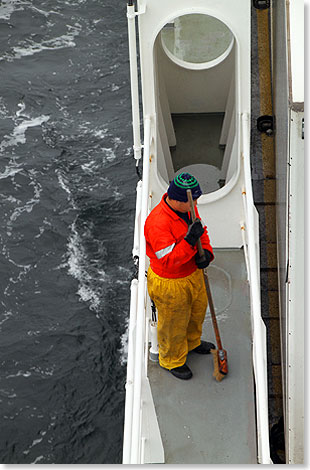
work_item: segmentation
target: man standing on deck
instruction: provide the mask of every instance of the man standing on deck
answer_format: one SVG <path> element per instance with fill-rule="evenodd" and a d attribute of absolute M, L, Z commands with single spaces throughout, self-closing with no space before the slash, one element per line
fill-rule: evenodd
<path fill-rule="evenodd" d="M 150 265 L 147 275 L 147 284 L 150 297 L 155 303 L 158 313 L 158 326 L 159 362 L 162 367 L 167 369 L 176 377 L 182 379 L 189 379 L 193 376 L 190 368 L 185 364 L 188 352 L 193 351 L 200 354 L 207 354 L 215 347 L 212 343 L 201 341 L 202 327 L 208 303 L 202 269 L 208 266 L 214 258 L 213 252 L 209 239 L 206 226 L 202 224 L 197 208 L 197 199 L 201 196 L 202 192 L 198 182 L 195 177 L 187 173 L 180 173 L 170 184 L 160 203 L 152 210 L 146 220 L 144 232 L 146 240 L 146 252 L 150 259 Z M 190 217 L 190 204 L 187 198 L 187 189 L 191 189 L 197 219 L 193 222 Z M 200 237 L 205 253 L 205 258 L 200 259 L 196 245 Z"/>

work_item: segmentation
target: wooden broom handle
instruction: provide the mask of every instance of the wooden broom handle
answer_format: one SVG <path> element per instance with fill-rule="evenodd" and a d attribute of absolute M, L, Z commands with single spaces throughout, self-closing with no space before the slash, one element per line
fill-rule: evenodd
<path fill-rule="evenodd" d="M 217 345 L 219 350 L 223 349 L 222 346 L 220 335 L 216 318 L 215 314 L 215 310 L 213 302 L 213 298 L 212 298 L 210 286 L 207 273 L 204 270 L 204 275 L 205 283 L 209 304 L 211 315 L 214 330 L 216 338 Z"/>
<path fill-rule="evenodd" d="M 208 300 L 210 309 L 213 326 L 215 333 L 217 345 L 219 350 L 222 350 L 222 345 L 215 313 L 215 310 L 209 282 L 208 277 L 205 271 L 203 271 Z M 192 221 L 193 223 L 196 217 L 192 195 L 190 188 L 187 191 L 188 200 L 190 203 L 190 209 Z M 199 255 L 201 257 L 205 257 L 204 249 L 202 247 L 202 243 L 199 237 L 197 244 Z"/>
<path fill-rule="evenodd" d="M 196 217 L 192 195 L 192 193 L 190 189 L 188 189 L 187 192 L 188 199 L 190 203 L 190 209 L 192 221 L 192 223 L 195 221 Z M 199 237 L 197 244 L 199 255 L 201 257 L 205 257 L 204 249 L 202 248 L 202 244 L 200 239 Z"/>

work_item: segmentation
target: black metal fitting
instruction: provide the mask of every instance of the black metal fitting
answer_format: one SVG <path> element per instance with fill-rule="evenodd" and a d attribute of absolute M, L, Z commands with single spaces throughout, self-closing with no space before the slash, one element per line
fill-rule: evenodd
<path fill-rule="evenodd" d="M 274 131 L 274 120 L 273 116 L 267 115 L 262 115 L 264 116 L 260 116 L 257 120 L 257 128 L 260 132 L 264 133 L 263 132 L 267 135 L 272 135 Z"/>
<path fill-rule="evenodd" d="M 261 10 L 270 8 L 270 0 L 253 0 L 253 4 L 254 8 Z"/>
<path fill-rule="evenodd" d="M 285 457 L 285 442 L 284 421 L 283 416 L 271 427 L 270 434 L 270 453 L 272 460 L 274 464 L 286 464 Z"/>
<path fill-rule="evenodd" d="M 156 307 L 154 302 L 155 301 L 151 300 L 151 305 L 152 317 L 152 321 L 155 322 L 157 321 Z"/>
<path fill-rule="evenodd" d="M 139 179 L 140 180 L 142 180 L 142 175 L 141 171 L 139 167 L 139 160 L 137 160 L 136 163 L 136 172 Z"/>

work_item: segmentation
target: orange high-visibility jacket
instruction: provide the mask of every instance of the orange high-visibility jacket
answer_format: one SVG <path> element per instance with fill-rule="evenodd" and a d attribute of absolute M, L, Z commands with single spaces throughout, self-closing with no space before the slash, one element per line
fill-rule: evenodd
<path fill-rule="evenodd" d="M 158 275 L 164 278 L 178 278 L 185 277 L 193 273 L 197 268 L 195 261 L 195 255 L 198 250 L 196 246 L 192 247 L 184 238 L 188 230 L 188 225 L 182 218 L 167 205 L 165 201 L 168 193 L 166 193 L 159 204 L 153 209 L 147 218 L 145 223 L 144 232 L 146 240 L 146 253 L 150 259 L 150 265 L 153 271 Z M 204 232 L 201 237 L 202 247 L 208 250 L 213 256 L 213 251 L 210 242 L 206 227 L 202 221 L 204 228 Z M 198 218 L 201 219 L 198 213 L 197 207 L 195 207 L 195 211 Z"/>

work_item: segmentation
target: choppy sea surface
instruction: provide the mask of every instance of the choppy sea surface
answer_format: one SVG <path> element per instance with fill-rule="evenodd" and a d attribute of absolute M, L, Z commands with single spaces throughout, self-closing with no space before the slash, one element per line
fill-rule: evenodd
<path fill-rule="evenodd" d="M 93 464 L 121 462 L 126 366 L 126 337 L 129 308 L 129 289 L 134 270 L 131 258 L 137 177 L 131 149 L 132 138 L 126 9 L 125 0 L 0 0 L 0 215 L 0 421 L 1 425 L 0 463 L 15 464 Z"/>

